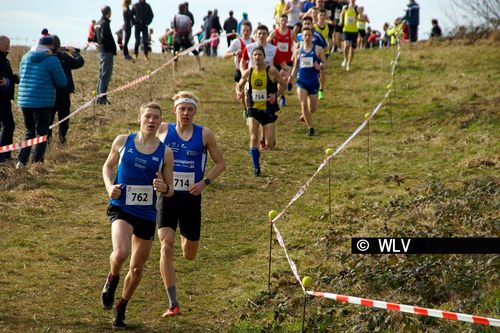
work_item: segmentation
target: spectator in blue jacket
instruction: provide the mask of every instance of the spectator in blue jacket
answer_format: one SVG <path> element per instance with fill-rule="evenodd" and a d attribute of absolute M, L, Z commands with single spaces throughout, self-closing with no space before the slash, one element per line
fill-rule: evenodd
<path fill-rule="evenodd" d="M 409 34 L 409 38 L 410 42 L 415 42 L 418 40 L 418 36 L 419 16 L 420 8 L 418 4 L 415 0 L 409 0 L 407 7 L 405 16 L 403 17 L 403 21 L 406 21 L 408 25 Z"/>
<path fill-rule="evenodd" d="M 31 139 L 48 134 L 52 107 L 54 106 L 56 93 L 56 87 L 65 87 L 67 84 L 67 79 L 65 74 L 57 57 L 53 55 L 52 51 L 55 39 L 51 36 L 42 36 L 39 40 L 38 44 L 34 50 L 30 51 L 22 57 L 20 67 L 20 80 L 18 96 L 18 104 L 22 110 L 26 127 L 25 140 Z M 43 142 L 35 146 L 33 162 L 43 162 L 47 143 Z M 18 156 L 17 168 L 23 167 L 27 164 L 31 151 L 31 147 L 26 147 L 21 150 Z"/>
<path fill-rule="evenodd" d="M 68 82 L 67 86 L 62 88 L 56 88 L 56 98 L 54 107 L 52 108 L 50 124 L 54 122 L 56 113 L 57 113 L 59 121 L 65 118 L 70 114 L 71 102 L 70 94 L 75 92 L 75 88 L 71 71 L 83 67 L 84 63 L 84 59 L 80 54 L 79 50 L 72 47 L 61 47 L 61 43 L 59 37 L 55 35 L 54 37 L 54 47 L 53 51 L 59 60 Z M 59 127 L 59 141 L 62 145 L 66 143 L 66 137 L 69 127 L 69 119 L 61 123 Z M 49 130 L 49 140 L 53 130 Z"/>

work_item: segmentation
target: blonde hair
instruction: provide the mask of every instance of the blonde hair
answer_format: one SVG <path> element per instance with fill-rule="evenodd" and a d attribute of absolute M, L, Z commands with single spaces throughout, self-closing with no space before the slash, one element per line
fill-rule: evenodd
<path fill-rule="evenodd" d="M 163 111 L 159 103 L 155 102 L 149 102 L 142 105 L 141 104 L 140 111 L 140 115 L 142 115 L 146 110 L 147 109 L 155 109 L 161 112 L 160 113 L 161 115 Z"/>
<path fill-rule="evenodd" d="M 199 100 L 195 93 L 191 91 L 180 91 L 174 95 L 172 99 L 174 100 L 174 102 L 179 99 L 187 98 L 192 99 L 198 104 L 199 102 Z"/>

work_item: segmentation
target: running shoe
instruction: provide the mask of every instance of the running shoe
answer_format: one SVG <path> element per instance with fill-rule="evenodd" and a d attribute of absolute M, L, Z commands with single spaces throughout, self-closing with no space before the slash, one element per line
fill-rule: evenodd
<path fill-rule="evenodd" d="M 315 132 L 314 128 L 309 128 L 309 131 L 308 136 L 315 136 Z"/>
<path fill-rule="evenodd" d="M 291 91 L 293 86 L 292 82 L 288 82 L 287 89 L 289 91 Z"/>
<path fill-rule="evenodd" d="M 114 301 L 115 297 L 115 293 L 118 283 L 117 284 L 113 286 L 109 281 L 109 275 L 108 277 L 103 288 L 101 296 L 101 301 L 104 309 L 109 310 L 112 308 Z"/>
<path fill-rule="evenodd" d="M 176 306 L 169 307 L 162 315 L 163 318 L 167 317 L 171 317 L 179 315 L 181 312 L 179 305 L 174 305 Z"/>
<path fill-rule="evenodd" d="M 254 176 L 256 177 L 260 177 L 261 175 L 261 170 L 259 168 L 255 168 L 257 169 L 254 169 Z"/>
<path fill-rule="evenodd" d="M 341 67 L 346 67 L 347 63 L 347 59 L 344 59 L 344 60 L 341 65 Z"/>
<path fill-rule="evenodd" d="M 115 317 L 112 323 L 112 328 L 117 330 L 126 329 L 125 318 L 125 313 L 120 312 L 122 311 L 116 311 L 115 309 Z"/>
<path fill-rule="evenodd" d="M 325 97 L 324 92 L 323 90 L 319 90 L 318 94 L 319 100 L 323 100 Z"/>
<path fill-rule="evenodd" d="M 280 106 L 283 107 L 287 106 L 286 105 L 286 100 L 285 96 L 281 96 L 280 102 Z"/>
<path fill-rule="evenodd" d="M 350 71 L 350 66 L 351 65 L 347 64 L 346 69 L 346 71 Z"/>

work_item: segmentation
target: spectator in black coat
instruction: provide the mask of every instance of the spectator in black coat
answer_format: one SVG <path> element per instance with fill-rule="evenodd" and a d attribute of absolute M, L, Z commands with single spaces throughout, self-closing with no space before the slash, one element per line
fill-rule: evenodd
<path fill-rule="evenodd" d="M 15 127 L 12 111 L 11 101 L 14 97 L 15 84 L 19 84 L 19 77 L 13 73 L 10 63 L 7 57 L 10 46 L 10 40 L 7 36 L 1 35 L 0 38 L 0 128 L 0 147 L 12 144 L 13 142 L 13 135 Z M 11 159 L 11 155 L 10 151 L 5 153 L 0 153 L 0 163 L 4 162 Z"/>
<path fill-rule="evenodd" d="M 437 19 L 432 19 L 432 28 L 430 36 L 430 38 L 438 38 L 442 37 L 442 32 L 441 27 L 440 27 Z"/>
<path fill-rule="evenodd" d="M 72 47 L 62 47 L 58 36 L 54 36 L 54 53 L 60 61 L 62 69 L 66 75 L 68 83 L 66 87 L 62 88 L 56 87 L 56 97 L 55 104 L 52 110 L 50 124 L 53 124 L 57 112 L 59 121 L 65 118 L 70 114 L 71 102 L 70 94 L 75 92 L 75 87 L 72 75 L 72 70 L 83 67 L 84 63 L 84 59 L 80 54 L 79 50 Z M 62 145 L 66 143 L 66 137 L 69 127 L 69 119 L 60 124 L 59 129 L 59 141 Z M 53 130 L 49 130 L 48 137 L 50 139 Z"/>
<path fill-rule="evenodd" d="M 99 51 L 100 68 L 97 89 L 97 95 L 107 92 L 109 83 L 111 81 L 114 57 L 117 53 L 117 48 L 111 30 L 110 25 L 111 9 L 108 5 L 101 9 L 102 16 L 95 26 L 95 36 Z M 110 104 L 110 103 L 106 96 L 102 96 L 97 99 L 97 104 Z"/>
<path fill-rule="evenodd" d="M 132 60 L 129 54 L 128 45 L 131 36 L 132 26 L 134 23 L 134 17 L 132 12 L 129 7 L 131 4 L 131 0 L 122 0 L 122 10 L 124 23 L 123 24 L 123 34 L 122 38 L 123 42 L 122 47 L 125 60 Z"/>
<path fill-rule="evenodd" d="M 143 47 L 145 58 L 147 58 L 148 53 L 149 49 L 148 44 L 149 39 L 148 34 L 148 27 L 152 22 L 154 15 L 150 5 L 144 0 L 139 0 L 139 2 L 135 3 L 133 7 L 132 12 L 134 16 L 135 22 L 135 44 L 134 51 L 136 58 L 138 57 L 140 44 L 141 40 L 141 33 L 142 35 Z"/>
<path fill-rule="evenodd" d="M 189 4 L 190 3 L 186 2 L 184 3 L 186 7 L 186 11 L 185 15 L 187 15 L 191 20 L 192 26 L 194 26 L 194 22 L 195 22 L 193 14 L 189 11 Z"/>
<path fill-rule="evenodd" d="M 226 33 L 227 34 L 236 33 L 237 29 L 238 21 L 233 17 L 233 13 L 232 9 L 229 13 L 229 16 L 224 22 L 223 28 Z M 236 35 L 232 35 L 227 37 L 227 42 L 228 48 L 230 45 L 232 40 L 236 38 Z"/>

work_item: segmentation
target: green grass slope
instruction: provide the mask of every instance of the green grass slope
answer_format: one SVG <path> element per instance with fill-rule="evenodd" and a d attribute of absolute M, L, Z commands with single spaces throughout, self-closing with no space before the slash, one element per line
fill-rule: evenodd
<path fill-rule="evenodd" d="M 142 281 L 127 309 L 127 324 L 135 332 L 253 332 L 257 331 L 300 332 L 303 295 L 277 242 L 273 243 L 272 289 L 267 291 L 269 221 L 266 212 L 283 208 L 323 161 L 325 148 L 337 148 L 385 95 L 395 49 L 390 50 L 364 50 L 357 53 L 350 73 L 340 69 L 340 55 L 334 55 L 329 61 L 326 95 L 314 117 L 318 136 L 307 138 L 295 93 L 288 96 L 288 105 L 279 112 L 276 149 L 262 153 L 263 177 L 254 179 L 248 149 L 248 134 L 239 102 L 235 100 L 232 61 L 203 58 L 205 71 L 197 72 L 193 57 L 181 58 L 177 79 L 167 67 L 148 82 L 110 96 L 112 106 L 90 108 L 71 119 L 68 146 L 50 145 L 45 164 L 18 171 L 13 163 L 0 165 L 0 330 L 8 332 L 99 332 L 111 330 L 112 313 L 103 311 L 98 297 L 109 269 L 110 229 L 105 213 L 107 200 L 100 172 L 114 136 L 136 130 L 139 105 L 153 98 L 165 106 L 165 121 L 174 121 L 171 98 L 178 90 L 193 90 L 202 98 L 196 121 L 215 131 L 229 168 L 203 195 L 202 238 L 198 258 L 193 263 L 184 260 L 176 243 L 177 290 L 184 314 L 175 318 L 161 319 L 167 300 L 158 269 L 160 244 L 156 241 Z M 332 215 L 328 211 L 328 167 L 321 172 L 304 194 L 277 223 L 301 275 L 311 275 L 315 290 L 500 318 L 499 257 L 494 255 L 351 255 L 349 237 L 372 236 L 416 237 L 421 236 L 499 236 L 499 161 L 500 49 L 497 44 L 483 41 L 474 43 L 449 42 L 403 46 L 396 81 L 396 91 L 370 125 L 370 169 L 367 164 L 367 130 L 363 131 L 331 164 Z M 312 298 L 308 303 L 306 328 L 310 331 L 355 332 L 494 332 L 486 327 L 361 307 Z M 77 92 L 72 96 L 75 108 L 91 98 L 98 72 L 97 54 L 84 52 L 86 66 L 74 73 Z M 112 87 L 117 87 L 163 64 L 168 58 L 155 54 L 149 62 L 141 60 L 134 64 L 116 58 Z M 16 108 L 16 142 L 21 140 L 24 129 L 20 110 Z M 24 50 L 14 48 L 9 57 L 15 69 Z"/>

